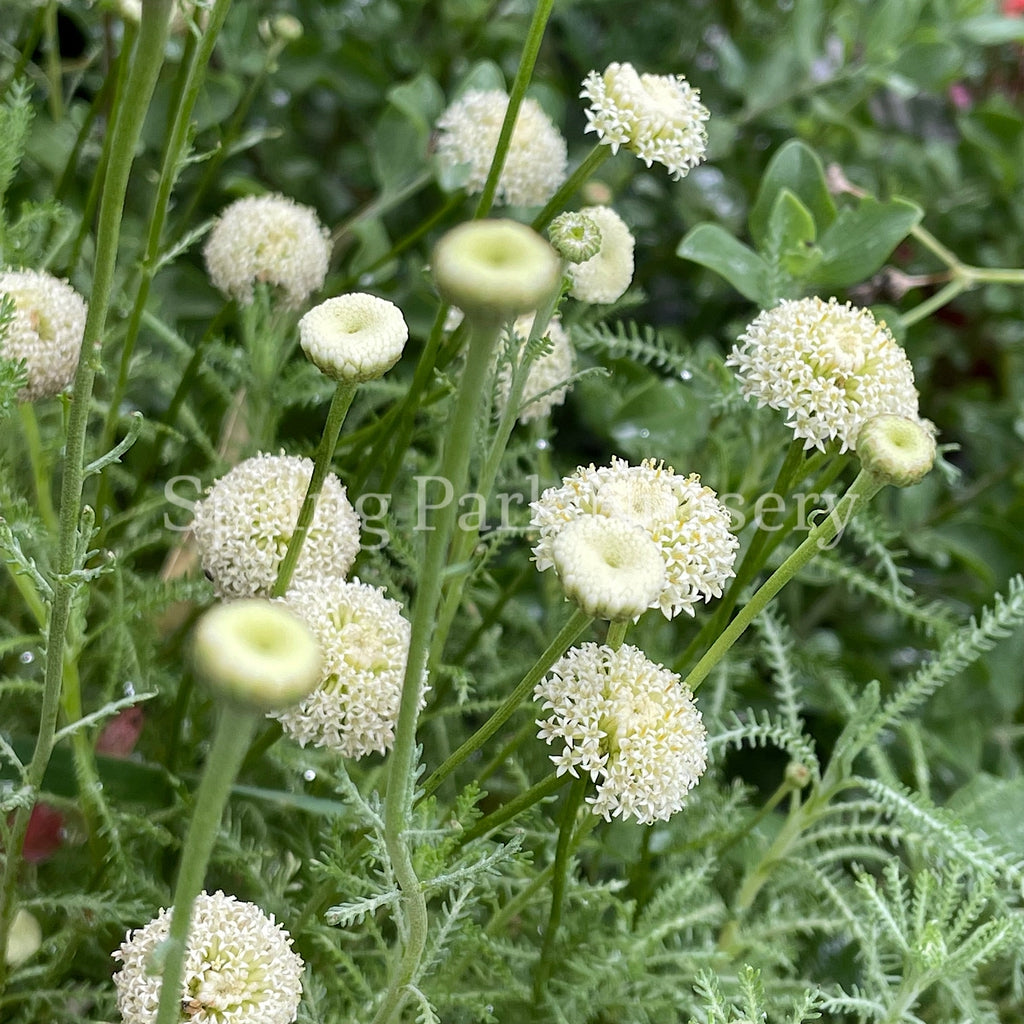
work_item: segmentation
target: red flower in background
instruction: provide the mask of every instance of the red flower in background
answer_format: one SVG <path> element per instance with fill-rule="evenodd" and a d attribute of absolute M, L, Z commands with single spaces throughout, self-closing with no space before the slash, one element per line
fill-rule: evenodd
<path fill-rule="evenodd" d="M 26 862 L 36 864 L 49 859 L 61 844 L 63 840 L 64 816 L 60 811 L 45 803 L 38 803 L 32 808 L 23 848 L 23 857 Z"/>
<path fill-rule="evenodd" d="M 1003 14 L 1011 17 L 1024 15 L 1024 0 L 1003 0 L 1003 4 L 1002 8 Z"/>
<path fill-rule="evenodd" d="M 123 710 L 107 723 L 96 740 L 95 753 L 115 758 L 125 758 L 133 751 L 144 724 L 144 712 L 141 706 L 135 705 Z"/>

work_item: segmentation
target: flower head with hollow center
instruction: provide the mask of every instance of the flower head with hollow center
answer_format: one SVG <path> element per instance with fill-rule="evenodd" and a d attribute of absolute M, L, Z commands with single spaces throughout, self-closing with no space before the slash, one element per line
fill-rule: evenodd
<path fill-rule="evenodd" d="M 596 256 L 601 249 L 602 233 L 595 219 L 583 211 L 570 211 L 558 215 L 549 226 L 548 235 L 552 245 L 562 258 L 570 263 L 582 263 Z"/>
<path fill-rule="evenodd" d="M 606 304 L 614 302 L 621 297 L 633 280 L 635 239 L 621 217 L 608 206 L 590 206 L 580 211 L 596 224 L 600 232 L 601 244 L 596 254 L 583 262 L 569 265 L 565 270 L 571 282 L 570 295 L 584 302 Z"/>
<path fill-rule="evenodd" d="M 658 602 L 665 585 L 665 568 L 660 549 L 642 526 L 617 517 L 585 516 L 566 523 L 555 535 L 552 544 L 552 556 L 555 570 L 568 597 L 590 616 L 616 621 L 638 618 L 647 608 Z"/>
<path fill-rule="evenodd" d="M 569 386 L 566 382 L 572 376 L 574 357 L 572 345 L 559 317 L 555 316 L 549 321 L 545 334 L 550 346 L 549 350 L 532 361 L 528 369 L 520 403 L 519 422 L 525 423 L 545 417 L 554 407 L 564 403 Z M 499 409 L 503 411 L 511 391 L 511 371 L 507 362 L 500 367 L 497 381 Z M 530 313 L 516 319 L 513 327 L 520 355 L 533 326 L 534 314 Z"/>
<path fill-rule="evenodd" d="M 387 300 L 366 293 L 352 293 L 329 299 L 310 310 L 299 321 L 301 347 L 309 359 L 327 376 L 346 383 L 358 383 L 378 378 L 388 371 L 400 358 L 408 337 L 408 327 L 400 309 Z"/>
<path fill-rule="evenodd" d="M 826 442 L 839 439 L 842 452 L 855 448 L 861 428 L 872 416 L 887 413 L 918 419 L 918 397 L 911 363 L 883 323 L 876 322 L 869 310 L 814 297 L 797 300 L 785 300 L 773 309 L 759 314 L 741 337 L 725 363 L 735 368 L 744 396 L 788 413 L 787 426 L 810 447 L 824 450 Z"/>
<path fill-rule="evenodd" d="M 551 757 L 558 774 L 586 772 L 597 785 L 596 795 L 587 798 L 594 813 L 605 818 L 631 816 L 644 825 L 666 819 L 683 807 L 687 795 L 704 773 L 707 760 L 706 731 L 691 692 L 674 673 L 649 660 L 639 649 L 625 644 L 617 650 L 590 642 L 569 650 L 535 688 L 534 697 L 541 702 L 547 717 L 537 721 L 540 738 L 549 744 L 562 744 L 561 752 Z"/>
<path fill-rule="evenodd" d="M 88 310 L 86 302 L 71 285 L 40 270 L 0 271 L 0 296 L 7 295 L 14 304 L 14 316 L 5 331 L 0 331 L 0 356 L 13 360 L 24 360 L 28 380 L 18 396 L 21 400 L 32 401 L 57 395 L 69 387 L 74 379 L 82 347 Z"/>
<path fill-rule="evenodd" d="M 213 227 L 204 249 L 204 256 L 211 281 L 221 292 L 243 305 L 251 305 L 254 300 L 254 283 L 264 282 L 280 289 L 284 306 L 299 309 L 310 294 L 322 288 L 327 273 L 330 251 L 327 230 L 321 224 L 314 210 L 282 195 L 272 194 L 236 200 L 224 210 Z"/>
<path fill-rule="evenodd" d="M 204 614 L 197 625 L 194 637 L 194 657 L 197 673 L 216 693 L 253 708 L 266 711 L 292 705 L 311 692 L 321 677 L 322 660 L 319 646 L 306 624 L 285 606 L 260 598 L 252 598 L 216 605 Z"/>
<path fill-rule="evenodd" d="M 303 959 L 292 950 L 289 934 L 257 906 L 218 891 L 213 894 L 201 893 L 194 902 L 187 947 L 181 997 L 182 1019 L 195 1024 L 291 1024 L 295 1021 L 302 992 Z M 123 965 L 113 977 L 123 1024 L 153 1024 L 156 1020 L 162 978 L 160 946 L 169 936 L 171 911 L 167 908 L 148 924 L 127 934 L 119 950 L 111 955 Z"/>
<path fill-rule="evenodd" d="M 599 143 L 610 146 L 614 154 L 622 146 L 632 151 L 649 167 L 655 162 L 663 164 L 677 181 L 704 159 L 708 136 L 704 124 L 710 114 L 700 101 L 700 94 L 680 75 L 638 74 L 630 63 L 611 63 L 602 75 L 593 70 L 585 77 L 580 95 L 588 100 L 586 132 L 596 132 Z"/>
<path fill-rule="evenodd" d="M 386 597 L 382 590 L 356 580 L 348 581 L 337 579 L 306 579 L 290 589 L 283 600 L 292 611 L 305 621 L 323 650 L 324 660 L 319 686 L 299 704 L 276 715 L 288 735 L 303 746 L 309 743 L 336 751 L 346 757 L 358 758 L 373 751 L 384 752 L 392 746 L 401 700 L 411 629 L 397 602 Z"/>
<path fill-rule="evenodd" d="M 262 454 L 239 463 L 209 489 L 207 497 L 196 505 L 192 527 L 203 568 L 221 599 L 269 595 L 275 583 L 279 567 L 295 529 L 303 501 L 313 470 L 313 460 L 292 456 Z M 359 520 L 338 477 L 329 473 L 317 500 L 315 512 L 293 575 L 293 581 L 315 576 L 344 577 L 358 553 L 360 542 Z"/>
<path fill-rule="evenodd" d="M 541 532 L 533 551 L 539 571 L 554 566 L 554 542 L 561 529 L 571 521 L 593 515 L 616 518 L 643 528 L 661 552 L 665 575 L 664 587 L 651 603 L 670 619 L 681 611 L 693 615 L 695 602 L 721 596 L 723 584 L 732 575 L 738 541 L 729 528 L 731 515 L 712 489 L 701 484 L 696 474 L 685 477 L 650 459 L 632 467 L 624 460 L 614 457 L 609 467 L 580 467 L 574 475 L 564 478 L 561 487 L 547 489 L 532 506 L 532 525 Z"/>
<path fill-rule="evenodd" d="M 863 468 L 880 482 L 897 487 L 910 486 L 920 481 L 933 467 L 936 455 L 935 429 L 930 422 L 888 414 L 884 414 L 870 418 L 862 428 L 857 440 L 857 453 Z"/>
<path fill-rule="evenodd" d="M 522 101 L 512 134 L 506 160 L 498 181 L 496 199 L 498 203 L 519 206 L 538 206 L 547 202 L 567 177 L 567 149 L 565 140 L 535 100 L 528 97 Z M 465 188 L 470 195 L 482 192 L 497 146 L 501 127 L 508 105 L 508 97 L 502 90 L 470 90 L 448 108 L 437 122 L 436 155 L 441 165 L 448 173 L 464 166 L 466 175 Z"/>
<path fill-rule="evenodd" d="M 543 301 L 552 295 L 560 282 L 561 266 L 557 255 L 548 242 L 528 226 L 508 219 L 467 221 L 450 230 L 438 241 L 433 254 L 433 273 L 438 290 L 444 300 L 459 308 L 472 320 L 496 323 L 535 311 Z"/>

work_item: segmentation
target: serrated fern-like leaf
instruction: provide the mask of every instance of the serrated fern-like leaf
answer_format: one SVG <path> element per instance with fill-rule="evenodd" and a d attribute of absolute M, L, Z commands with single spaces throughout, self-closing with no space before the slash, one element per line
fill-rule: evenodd
<path fill-rule="evenodd" d="M 766 709 L 759 713 L 749 708 L 743 717 L 735 711 L 730 711 L 721 726 L 709 730 L 709 747 L 712 752 L 717 748 L 738 749 L 744 745 L 763 747 L 770 744 L 786 752 L 791 759 L 805 765 L 810 771 L 817 773 L 818 765 L 812 741 L 800 731 L 793 729 L 788 723 L 776 721 Z"/>
<path fill-rule="evenodd" d="M 597 349 L 604 350 L 614 357 L 629 359 L 637 363 L 667 371 L 688 380 L 694 376 L 696 370 L 689 355 L 674 350 L 660 333 L 648 325 L 639 325 L 634 321 L 619 321 L 612 325 L 605 323 L 575 325 L 572 329 L 572 340 L 575 347 L 583 351 Z"/>
<path fill-rule="evenodd" d="M 792 663 L 793 639 L 788 627 L 779 614 L 769 606 L 754 620 L 754 627 L 761 639 L 763 652 L 773 678 L 775 695 L 781 712 L 787 724 L 796 732 L 803 733 L 804 725 L 801 715 L 802 708 L 796 672 Z"/>

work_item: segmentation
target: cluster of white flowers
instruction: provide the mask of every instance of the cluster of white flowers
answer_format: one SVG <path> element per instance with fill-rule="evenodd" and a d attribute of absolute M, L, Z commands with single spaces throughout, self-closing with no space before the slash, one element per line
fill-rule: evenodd
<path fill-rule="evenodd" d="M 305 314 L 299 322 L 301 347 L 307 356 L 322 372 L 336 380 L 354 384 L 378 378 L 388 371 L 400 358 L 408 337 L 408 328 L 402 311 L 389 301 L 367 293 L 352 293 L 328 299 Z"/>
<path fill-rule="evenodd" d="M 544 204 L 566 179 L 567 149 L 565 140 L 535 100 L 528 97 L 522 101 L 512 134 L 505 163 L 498 181 L 496 199 L 500 203 L 518 206 L 535 206 Z M 470 90 L 448 108 L 437 122 L 436 155 L 442 166 L 449 172 L 463 166 L 468 170 L 465 186 L 469 195 L 482 192 L 497 146 L 501 127 L 508 105 L 508 97 L 502 90 Z"/>
<path fill-rule="evenodd" d="M 327 230 L 321 224 L 314 210 L 282 195 L 272 194 L 258 197 L 245 197 L 230 204 L 221 214 L 211 232 L 204 249 L 204 256 L 211 281 L 220 291 L 243 305 L 250 305 L 254 299 L 253 289 L 256 282 L 264 282 L 281 289 L 284 306 L 299 309 L 310 294 L 322 288 L 327 273 L 330 253 Z"/>
<path fill-rule="evenodd" d="M 215 894 L 201 893 L 194 902 L 187 947 L 181 997 L 183 1018 L 195 1024 L 291 1024 L 295 1021 L 302 991 L 303 960 L 292 949 L 290 935 L 258 907 L 217 890 Z M 123 1024 L 152 1024 L 156 1019 L 162 981 L 160 948 L 170 932 L 171 909 L 164 909 L 149 924 L 128 933 L 120 948 L 111 955 L 123 965 L 113 977 Z"/>
<path fill-rule="evenodd" d="M 7 295 L 14 304 L 14 315 L 6 330 L 0 334 L 0 355 L 12 360 L 24 360 L 28 380 L 18 397 L 23 400 L 31 401 L 54 396 L 68 388 L 73 381 L 81 353 L 88 309 L 85 300 L 70 284 L 42 271 L 23 270 L 0 272 L 0 295 Z"/>
<path fill-rule="evenodd" d="M 567 383 L 573 372 L 574 356 L 570 338 L 556 315 L 548 323 L 545 335 L 551 346 L 549 351 L 533 360 L 528 370 L 520 404 L 519 422 L 526 423 L 547 416 L 554 407 L 564 403 L 569 387 Z M 499 408 L 503 411 L 511 390 L 511 368 L 506 362 L 501 368 L 497 378 Z M 519 351 L 523 348 L 532 328 L 535 314 L 531 313 L 517 318 L 513 325 L 514 334 L 521 343 Z"/>
<path fill-rule="evenodd" d="M 701 103 L 699 92 L 690 85 L 683 76 L 640 74 L 628 63 L 611 63 L 602 75 L 593 70 L 585 78 L 580 96 L 591 102 L 585 112 L 588 122 L 586 132 L 596 132 L 599 143 L 610 146 L 614 154 L 622 145 L 636 154 L 649 168 L 654 161 L 663 164 L 677 181 L 704 159 L 708 136 L 704 124 L 710 113 Z"/>
<path fill-rule="evenodd" d="M 579 300 L 592 303 L 607 304 L 618 300 L 629 286 L 633 278 L 635 240 L 627 225 L 617 213 L 609 206 L 588 206 L 579 211 L 595 223 L 600 232 L 600 245 L 596 254 L 584 262 L 568 264 L 566 271 L 571 283 L 570 294 Z"/>
<path fill-rule="evenodd" d="M 597 785 L 595 796 L 587 797 L 594 813 L 605 818 L 631 816 L 644 825 L 666 819 L 683 807 L 687 795 L 705 771 L 707 760 L 706 731 L 691 692 L 674 673 L 649 660 L 639 649 L 625 644 L 617 650 L 590 642 L 570 650 L 535 688 L 535 697 L 549 715 L 536 723 L 546 744 L 562 743 L 561 752 L 551 757 L 558 774 L 586 772 Z"/>
<path fill-rule="evenodd" d="M 317 688 L 297 705 L 275 714 L 287 734 L 303 746 L 309 743 L 336 751 L 346 757 L 358 758 L 373 751 L 385 752 L 393 745 L 409 648 L 411 627 L 397 602 L 386 597 L 383 590 L 354 580 L 318 578 L 299 582 L 290 589 L 283 600 L 292 611 L 304 620 L 319 643 L 324 658 L 321 680 Z"/>
<path fill-rule="evenodd" d="M 771 310 L 760 313 L 741 336 L 725 363 L 735 368 L 744 396 L 788 413 L 787 426 L 810 447 L 823 450 L 827 441 L 839 439 L 842 452 L 855 448 L 861 427 L 874 416 L 886 413 L 918 419 L 918 397 L 911 363 L 884 323 L 877 323 L 869 310 L 813 297 L 796 300 L 785 300 Z"/>
<path fill-rule="evenodd" d="M 662 553 L 666 583 L 649 606 L 659 607 L 668 619 L 683 611 L 693 616 L 695 602 L 721 596 L 723 584 L 732 576 L 738 541 L 729 528 L 731 515 L 712 489 L 701 484 L 696 474 L 685 477 L 650 459 L 632 467 L 624 460 L 614 457 L 609 467 L 580 467 L 574 475 L 564 478 L 561 487 L 547 489 L 532 506 L 532 526 L 541 532 L 533 551 L 539 571 L 554 566 L 554 541 L 564 525 L 576 519 L 592 515 L 618 518 L 643 527 Z"/>
<path fill-rule="evenodd" d="M 295 456 L 261 454 L 239 463 L 208 490 L 208 496 L 195 507 L 192 529 L 204 569 L 220 598 L 269 596 L 296 525 L 313 470 L 312 460 Z M 344 578 L 360 547 L 360 527 L 358 518 L 338 477 L 328 474 L 317 500 L 315 512 L 294 572 L 293 581 L 319 576 Z"/>

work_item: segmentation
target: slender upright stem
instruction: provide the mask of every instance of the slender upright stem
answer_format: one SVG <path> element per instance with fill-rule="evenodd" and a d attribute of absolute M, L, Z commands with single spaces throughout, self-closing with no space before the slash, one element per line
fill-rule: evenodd
<path fill-rule="evenodd" d="M 18 408 L 32 472 L 37 501 L 37 508 L 47 530 L 54 537 L 58 529 L 58 519 L 53 504 L 50 483 L 50 467 L 45 457 L 34 406 L 32 402 L 20 402 Z"/>
<path fill-rule="evenodd" d="M 315 454 L 313 472 L 298 517 L 295 528 L 280 566 L 271 596 L 280 598 L 287 591 L 315 513 L 316 503 L 329 472 L 343 423 L 356 391 L 355 385 L 339 383 L 333 397 L 325 427 Z"/>
<path fill-rule="evenodd" d="M 500 827 L 537 803 L 556 792 L 560 788 L 572 779 L 570 775 L 564 774 L 560 776 L 552 773 L 514 799 L 504 804 L 500 809 L 481 819 L 459 837 L 459 846 L 464 845 Z"/>
<path fill-rule="evenodd" d="M 402 905 L 405 921 L 404 947 L 392 969 L 388 986 L 372 1024 L 382 1024 L 394 1020 L 408 996 L 407 988 L 417 975 L 426 942 L 428 925 L 425 896 L 414 867 L 405 834 L 411 808 L 416 749 L 416 732 L 432 634 L 441 593 L 443 574 L 457 513 L 456 500 L 437 510 L 429 535 L 413 606 L 410 645 L 394 745 L 389 758 L 387 797 L 384 815 L 384 839 L 403 898 Z M 450 483 L 454 495 L 462 494 L 467 478 L 474 423 L 482 390 L 489 374 L 493 349 L 499 333 L 499 325 L 471 323 L 467 359 L 454 411 L 445 440 L 440 475 Z"/>
<path fill-rule="evenodd" d="M 593 619 L 576 607 L 572 616 L 508 697 L 482 726 L 471 736 L 429 776 L 423 786 L 423 796 L 430 796 L 454 770 L 485 743 L 508 721 L 554 663 L 588 627 Z"/>
<path fill-rule="evenodd" d="M 719 636 L 684 680 L 694 692 L 758 614 L 813 556 L 832 540 L 858 507 L 869 501 L 882 486 L 873 476 L 862 471 L 830 514 L 812 530 L 801 544 L 764 583 Z"/>
<path fill-rule="evenodd" d="M 208 864 L 227 799 L 261 714 L 234 704 L 223 703 L 213 742 L 206 764 L 182 852 L 174 896 L 172 914 L 166 946 L 156 1024 L 177 1024 L 181 1019 L 181 987 L 193 902 L 202 889 Z"/>
<path fill-rule="evenodd" d="M 59 527 L 52 600 L 46 644 L 47 651 L 39 727 L 34 751 L 25 775 L 26 789 L 37 794 L 52 753 L 63 680 L 63 666 L 73 598 L 79 584 L 74 577 L 78 547 L 88 416 L 95 377 L 99 367 L 103 335 L 113 286 L 123 207 L 129 175 L 141 129 L 161 67 L 173 0 L 147 0 L 143 12 L 137 48 L 132 60 L 126 88 L 121 92 L 114 119 L 109 161 L 104 178 L 97 237 L 96 260 L 82 354 L 75 377 L 66 441 L 59 515 Z M 16 811 L 0 885 L 0 949 L 5 948 L 14 909 L 14 891 L 32 804 L 28 801 Z M 0 957 L 0 993 L 6 981 L 7 963 Z"/>
<path fill-rule="evenodd" d="M 555 216 L 562 211 L 568 202 L 611 153 L 610 147 L 597 144 L 531 223 L 535 230 L 540 231 L 544 230 Z"/>
<path fill-rule="evenodd" d="M 492 208 L 501 172 L 505 163 L 519 110 L 531 78 L 547 24 L 554 4 L 554 0 L 539 0 L 529 27 L 501 129 L 494 156 L 473 219 L 485 218 Z"/>

